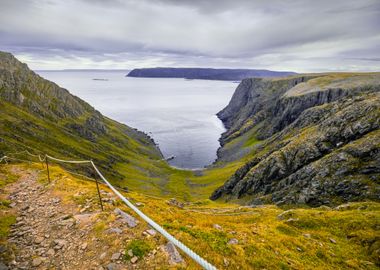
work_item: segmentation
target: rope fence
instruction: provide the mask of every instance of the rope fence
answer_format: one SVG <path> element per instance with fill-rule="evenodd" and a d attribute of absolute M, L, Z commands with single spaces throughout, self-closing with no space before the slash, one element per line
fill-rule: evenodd
<path fill-rule="evenodd" d="M 18 154 L 25 153 L 30 156 L 38 158 L 41 163 L 45 162 L 47 171 L 48 180 L 50 184 L 49 160 L 61 163 L 78 164 L 88 164 L 92 166 L 92 167 L 100 178 L 121 200 L 139 216 L 153 228 L 165 237 L 169 241 L 171 242 L 206 270 L 216 270 L 217 268 L 208 262 L 184 244 L 169 233 L 162 227 L 153 220 L 146 215 L 132 203 L 119 192 L 103 175 L 92 160 L 65 160 L 56 158 L 46 154 L 42 157 L 39 155 L 33 154 L 26 150 L 13 154 Z M 7 163 L 7 159 L 11 159 L 29 162 L 33 162 L 26 160 L 18 159 L 7 156 L 3 156 L 0 160 L 0 164 L 3 160 Z M 100 205 L 103 211 L 102 201 L 99 189 L 98 180 L 99 179 L 95 178 L 96 185 L 99 198 Z"/>

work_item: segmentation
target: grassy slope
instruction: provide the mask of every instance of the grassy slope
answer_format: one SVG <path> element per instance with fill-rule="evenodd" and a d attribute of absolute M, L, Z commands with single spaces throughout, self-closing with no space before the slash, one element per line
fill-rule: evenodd
<path fill-rule="evenodd" d="M 325 208 L 299 208 L 288 211 L 274 206 L 268 205 L 258 208 L 243 208 L 235 205 L 212 202 L 207 200 L 190 203 L 183 209 L 168 205 L 166 201 L 161 198 L 155 198 L 134 192 L 130 192 L 125 195 L 134 202 L 141 202 L 145 205 L 141 209 L 175 236 L 220 269 L 326 269 L 376 269 L 379 264 L 378 253 L 380 242 L 378 235 L 378 231 L 380 216 L 380 204 L 372 202 L 356 203 L 341 207 L 340 210 Z M 51 170 L 52 179 L 56 180 L 54 187 L 56 193 L 67 201 L 75 201 L 78 205 L 87 199 L 92 199 L 95 211 L 97 198 L 95 185 L 90 182 L 80 180 L 65 172 L 59 166 L 53 166 Z M 93 229 L 94 234 L 105 244 L 107 244 L 107 234 L 101 233 L 107 229 L 113 218 L 112 211 L 106 211 Z M 146 246 L 158 245 L 165 242 L 162 237 L 153 240 L 138 236 L 138 232 L 148 228 L 142 220 L 136 231 L 136 238 L 140 240 L 133 245 Z M 187 269 L 198 269 L 197 265 L 186 257 Z M 240 242 L 235 245 L 229 245 L 228 240 L 235 238 Z M 42 181 L 46 183 L 46 176 L 44 172 L 40 175 Z M 215 229 L 213 224 L 220 224 L 222 230 Z M 75 195 L 78 190 L 82 191 L 82 198 Z M 128 213 L 135 215 L 128 208 L 124 208 Z M 126 248 L 130 248 L 131 243 L 125 243 Z M 102 185 L 101 189 L 110 191 Z M 117 207 L 123 207 L 119 201 Z M 2 170 L 6 170 L 6 166 L 2 166 Z M 281 214 L 282 218 L 277 217 Z"/>
<path fill-rule="evenodd" d="M 175 197 L 188 200 L 207 198 L 212 191 L 226 181 L 231 174 L 244 163 L 238 162 L 228 164 L 224 167 L 211 169 L 204 171 L 201 176 L 195 175 L 193 171 L 180 170 L 171 167 L 158 156 L 151 156 L 149 146 L 144 147 L 139 141 L 128 138 L 128 144 L 120 148 L 116 145 L 111 144 L 107 139 L 99 138 L 96 144 L 86 140 L 63 128 L 60 123 L 56 123 L 36 117 L 9 103 L 0 101 L 0 135 L 6 142 L 1 143 L 5 153 L 11 153 L 26 149 L 37 152 L 41 149 L 45 150 L 48 154 L 65 159 L 83 159 L 87 157 L 92 157 L 96 164 L 100 166 L 102 172 L 116 185 L 152 195 L 170 197 Z M 120 132 L 125 126 L 108 119 L 108 127 L 114 129 L 111 133 L 111 137 L 126 136 Z M 92 174 L 92 170 L 85 166 L 76 165 L 67 167 L 75 171 Z M 129 162 L 116 162 L 116 164 L 109 164 L 109 158 L 120 156 Z M 28 155 L 20 155 L 14 157 L 29 159 Z"/>
<path fill-rule="evenodd" d="M 208 198 L 212 191 L 226 181 L 242 163 L 241 161 L 227 164 L 223 167 L 209 169 L 202 172 L 200 176 L 191 171 L 175 169 L 170 166 L 158 156 L 152 156 L 150 146 L 145 146 L 132 138 L 128 138 L 128 143 L 121 148 L 100 137 L 95 144 L 82 138 L 66 129 L 61 124 L 39 118 L 9 103 L 0 101 L 0 134 L 4 141 L 0 142 L 4 153 L 13 153 L 21 150 L 28 149 L 37 153 L 39 149 L 45 150 L 48 154 L 65 159 L 82 159 L 91 157 L 110 181 L 121 187 L 126 187 L 133 190 L 156 196 L 173 197 L 189 200 Z M 111 136 L 115 138 L 126 136 L 119 131 L 127 127 L 107 118 L 107 125 L 112 128 Z M 92 170 L 87 166 L 76 165 L 67 167 L 71 170 L 83 173 L 93 174 Z M 116 162 L 116 164 L 109 164 L 109 158 L 120 156 L 129 162 Z M 31 159 L 26 154 L 13 157 L 24 159 Z"/>
<path fill-rule="evenodd" d="M 329 73 L 322 76 L 297 85 L 288 91 L 284 96 L 289 97 L 294 96 L 298 96 L 306 94 L 317 91 L 322 91 L 334 88 L 351 89 L 349 88 L 362 87 L 368 85 L 380 85 L 380 73 L 375 72 L 373 73 Z"/>
<path fill-rule="evenodd" d="M 110 181 L 119 186 L 156 196 L 175 197 L 188 200 L 207 198 L 211 192 L 225 181 L 242 163 L 238 162 L 229 164 L 225 167 L 206 170 L 201 176 L 197 176 L 191 171 L 175 169 L 171 167 L 159 157 L 151 157 L 149 146 L 144 147 L 140 142 L 129 138 L 128 144 L 121 148 L 100 137 L 95 145 L 92 141 L 84 140 L 75 134 L 63 128 L 61 124 L 39 118 L 22 110 L 11 104 L 0 101 L 0 134 L 3 139 L 2 148 L 5 153 L 11 153 L 26 149 L 37 152 L 40 148 L 44 150 L 40 153 L 45 153 L 65 159 L 82 159 L 91 157 Z M 119 130 L 126 127 L 107 118 L 108 126 L 114 129 L 112 137 L 125 136 Z M 108 165 L 109 153 L 113 156 L 121 156 L 129 161 Z M 69 169 L 82 173 L 88 171 L 88 167 L 79 165 L 69 166 Z M 29 157 L 25 155 L 13 156 L 28 160 Z M 113 167 L 110 171 L 108 166 Z M 112 173 L 115 170 L 117 174 Z"/>
<path fill-rule="evenodd" d="M 228 164 L 225 168 L 208 170 L 197 176 L 191 171 L 180 170 L 172 168 L 164 161 L 157 150 L 147 136 L 113 120 L 100 116 L 99 122 L 103 124 L 107 130 L 106 134 L 98 132 L 92 140 L 70 128 L 70 124 L 82 127 L 85 131 L 89 131 L 86 121 L 98 113 L 91 106 L 50 81 L 45 80 L 31 71 L 23 64 L 9 54 L 0 51 L 0 155 L 12 153 L 27 149 L 32 152 L 42 154 L 46 153 L 64 159 L 93 159 L 110 181 L 119 186 L 153 195 L 182 198 L 187 200 L 203 198 L 207 198 L 213 190 L 227 180 L 234 170 L 238 167 L 239 163 Z M 86 166 L 68 166 L 68 169 L 92 175 L 94 171 Z M 31 158 L 23 155 L 14 157 L 25 159 Z"/>

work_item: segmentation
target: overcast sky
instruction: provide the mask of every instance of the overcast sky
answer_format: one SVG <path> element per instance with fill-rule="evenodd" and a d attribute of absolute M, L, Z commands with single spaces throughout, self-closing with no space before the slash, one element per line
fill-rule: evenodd
<path fill-rule="evenodd" d="M 0 0 L 0 50 L 11 52 L 33 69 L 94 68 L 131 69 L 137 67 L 171 66 L 182 67 L 195 67 L 262 68 L 276 70 L 290 70 L 300 72 L 331 71 L 380 71 L 380 0 L 261 0 L 109 0 Z"/>

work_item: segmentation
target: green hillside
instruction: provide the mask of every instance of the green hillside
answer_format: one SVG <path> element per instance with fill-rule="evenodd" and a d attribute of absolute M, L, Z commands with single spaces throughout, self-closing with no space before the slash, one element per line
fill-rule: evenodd
<path fill-rule="evenodd" d="M 0 57 L 0 155 L 11 153 L 27 149 L 35 153 L 46 153 L 68 159 L 93 159 L 112 180 L 134 179 L 138 181 L 150 178 L 160 166 L 166 166 L 159 150 L 148 136 L 134 129 L 105 117 L 84 101 L 72 95 L 66 90 L 53 83 L 42 78 L 29 69 L 10 54 L 1 52 Z M 89 168 L 76 168 L 82 171 Z"/>

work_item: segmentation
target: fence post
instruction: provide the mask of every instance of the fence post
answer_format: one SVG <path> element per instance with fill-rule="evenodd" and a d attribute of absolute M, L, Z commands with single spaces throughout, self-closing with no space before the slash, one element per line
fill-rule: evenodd
<path fill-rule="evenodd" d="M 43 159 L 42 160 L 39 154 L 38 157 L 41 163 L 42 167 L 43 170 L 45 168 L 44 164 Z M 45 158 L 46 160 L 46 155 Z"/>
<path fill-rule="evenodd" d="M 96 184 L 98 195 L 101 208 L 102 211 L 104 211 L 103 207 L 102 200 L 99 188 L 98 180 L 96 176 L 95 178 Z M 91 162 L 92 164 L 92 159 Z"/>
<path fill-rule="evenodd" d="M 50 183 L 50 175 L 48 162 L 48 158 L 49 157 L 45 156 L 45 160 L 47 169 L 48 182 Z"/>

